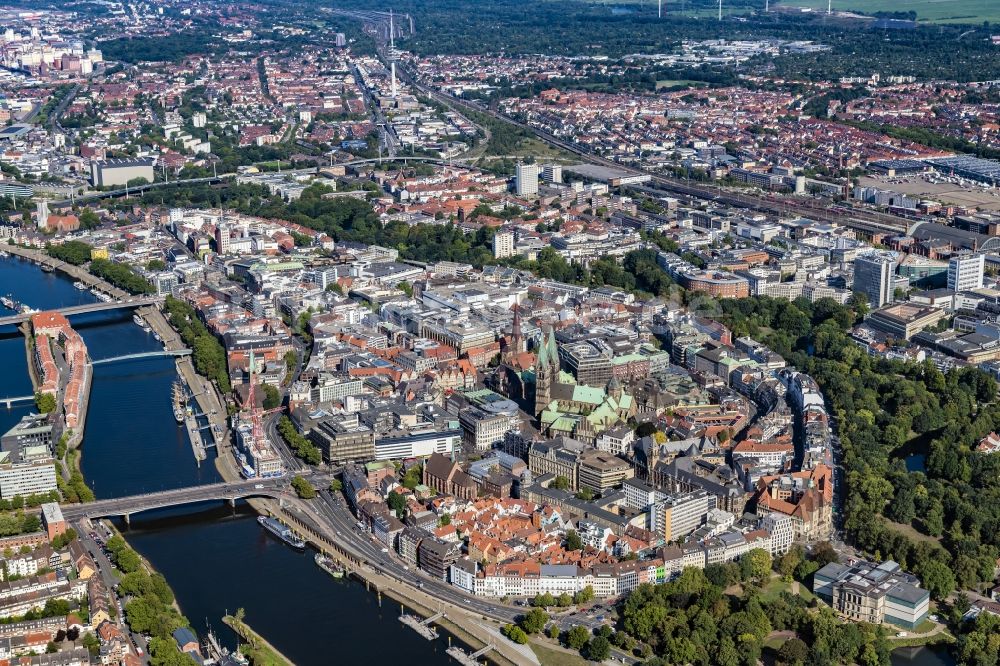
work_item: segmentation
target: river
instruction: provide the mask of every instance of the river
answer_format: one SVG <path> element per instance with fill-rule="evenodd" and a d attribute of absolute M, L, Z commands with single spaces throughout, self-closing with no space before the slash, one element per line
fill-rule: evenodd
<path fill-rule="evenodd" d="M 252 509 L 206 503 L 189 509 L 152 512 L 133 517 L 126 535 L 130 543 L 168 579 L 182 610 L 200 633 L 210 624 L 226 645 L 235 646 L 235 636 L 219 621 L 224 614 L 243 606 L 249 624 L 297 664 L 318 666 L 332 663 L 386 663 L 401 658 L 424 664 L 448 664 L 445 638 L 429 643 L 398 622 L 399 606 L 387 598 L 382 604 L 359 583 L 333 580 L 314 564 L 311 551 L 297 553 L 263 531 L 256 523 Z M 197 466 L 186 432 L 174 422 L 170 405 L 170 386 L 175 377 L 174 361 L 166 357 L 96 365 L 82 449 L 82 472 L 97 496 L 103 498 L 216 481 L 220 478 L 211 459 Z M 15 258 L 0 259 L 0 295 L 8 294 L 33 308 L 44 309 L 96 301 L 89 292 L 75 289 L 70 279 Z M 132 322 L 131 314 L 99 314 L 74 316 L 73 323 L 86 342 L 92 360 L 161 348 L 157 341 Z M 23 336 L 10 327 L 0 332 L 0 397 L 31 394 Z M 0 432 L 5 432 L 34 406 L 21 404 L 9 410 L 0 406 Z"/>

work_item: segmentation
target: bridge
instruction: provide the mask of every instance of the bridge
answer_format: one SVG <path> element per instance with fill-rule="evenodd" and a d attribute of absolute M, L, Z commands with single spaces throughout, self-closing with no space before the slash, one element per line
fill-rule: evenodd
<path fill-rule="evenodd" d="M 55 310 L 67 317 L 80 314 L 137 308 L 148 305 L 153 305 L 159 302 L 159 297 L 143 297 L 130 300 L 119 301 L 101 302 L 66 307 Z M 0 318 L 0 325 L 16 325 L 30 319 L 32 313 L 20 313 Z"/>
<path fill-rule="evenodd" d="M 153 351 L 129 354 L 94 360 L 90 363 L 93 365 L 99 365 L 122 361 L 131 360 L 160 357 L 178 357 L 192 355 L 192 349 L 182 348 L 184 349 Z"/>
<path fill-rule="evenodd" d="M 79 504 L 66 504 L 61 506 L 64 517 L 69 521 L 74 521 L 84 518 L 93 519 L 115 517 L 123 517 L 128 521 L 131 515 L 147 511 L 211 501 L 234 501 L 254 497 L 278 499 L 289 486 L 288 480 L 284 478 L 277 479 L 255 479 L 232 482 L 222 482 L 102 500 Z"/>
<path fill-rule="evenodd" d="M 34 401 L 35 398 L 34 395 L 28 395 L 26 396 L 21 396 L 0 398 L 0 403 L 3 403 L 9 410 L 14 403 Z"/>

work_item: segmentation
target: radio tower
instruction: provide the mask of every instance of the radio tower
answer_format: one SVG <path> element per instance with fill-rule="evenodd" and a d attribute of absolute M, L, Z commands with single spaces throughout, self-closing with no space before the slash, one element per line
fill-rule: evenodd
<path fill-rule="evenodd" d="M 250 360 L 250 382 L 248 400 L 250 407 L 252 426 L 252 437 L 255 445 L 259 445 L 264 439 L 261 420 L 261 415 L 256 403 L 255 376 L 255 359 L 253 351 L 251 349 Z"/>
<path fill-rule="evenodd" d="M 718 20 L 722 22 L 723 16 L 723 9 L 722 0 L 719 0 L 718 11 Z"/>

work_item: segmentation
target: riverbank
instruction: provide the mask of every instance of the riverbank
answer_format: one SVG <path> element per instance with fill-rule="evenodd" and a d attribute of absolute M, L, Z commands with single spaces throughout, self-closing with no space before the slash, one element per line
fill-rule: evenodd
<path fill-rule="evenodd" d="M 249 658 L 252 666 L 294 666 L 294 663 L 285 656 L 245 622 L 237 617 L 227 615 L 222 618 L 222 622 L 228 626 L 247 643 L 241 647 L 241 652 Z"/>

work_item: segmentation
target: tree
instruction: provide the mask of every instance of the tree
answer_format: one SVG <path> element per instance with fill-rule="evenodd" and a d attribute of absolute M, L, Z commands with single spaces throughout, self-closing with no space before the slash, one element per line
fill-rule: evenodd
<path fill-rule="evenodd" d="M 838 561 L 839 557 L 836 551 L 830 542 L 824 541 L 815 545 L 812 552 L 812 558 L 817 564 L 820 569 L 830 563 Z"/>
<path fill-rule="evenodd" d="M 759 548 L 755 548 L 744 554 L 740 559 L 740 570 L 744 581 L 755 580 L 762 580 L 770 574 L 772 559 L 771 555 L 766 551 Z"/>
<path fill-rule="evenodd" d="M 551 487 L 560 490 L 569 490 L 570 486 L 570 482 L 568 478 L 560 475 L 555 477 L 551 483 Z"/>
<path fill-rule="evenodd" d="M 521 627 L 528 635 L 538 633 L 543 630 L 549 620 L 549 616 L 546 612 L 539 608 L 534 608 L 522 617 L 519 623 Z"/>
<path fill-rule="evenodd" d="M 390 509 L 392 509 L 396 514 L 397 518 L 402 519 L 405 517 L 406 513 L 407 503 L 404 496 L 392 490 L 387 497 L 387 503 Z"/>
<path fill-rule="evenodd" d="M 338 493 L 343 491 L 343 483 L 339 479 L 333 478 L 330 483 L 329 490 L 334 493 Z"/>
<path fill-rule="evenodd" d="M 501 628 L 501 633 L 514 642 L 518 644 L 526 644 L 528 641 L 528 635 L 519 626 L 512 624 L 508 624 Z"/>
<path fill-rule="evenodd" d="M 611 653 L 611 646 L 609 640 L 603 636 L 597 636 L 590 640 L 583 651 L 584 655 L 588 660 L 596 662 L 602 662 L 608 659 Z"/>
<path fill-rule="evenodd" d="M 100 226 L 101 222 L 100 218 L 93 210 L 86 208 L 79 213 L 78 217 L 81 229 L 91 230 Z"/>
<path fill-rule="evenodd" d="M 294 372 L 297 367 L 298 363 L 298 356 L 294 350 L 290 350 L 284 354 L 284 359 L 288 372 L 290 373 Z"/>
<path fill-rule="evenodd" d="M 56 400 L 54 395 L 47 393 L 36 392 L 34 398 L 36 407 L 40 413 L 45 414 L 52 412 L 56 409 Z"/>
<path fill-rule="evenodd" d="M 585 627 L 578 625 L 573 627 L 567 632 L 566 639 L 566 645 L 572 649 L 580 650 L 587 644 L 590 638 L 590 633 Z"/>
<path fill-rule="evenodd" d="M 561 632 L 558 624 L 554 623 L 548 627 L 547 633 L 550 639 L 554 640 L 558 640 Z"/>
<path fill-rule="evenodd" d="M 298 496 L 303 499 L 311 499 L 316 497 L 316 491 L 312 484 L 304 478 L 298 475 L 296 475 L 291 482 L 292 487 L 294 488 Z"/>
<path fill-rule="evenodd" d="M 780 661 L 787 666 L 798 666 L 804 664 L 809 657 L 809 647 L 801 640 L 797 638 L 789 638 L 781 647 L 778 652 Z"/>
<path fill-rule="evenodd" d="M 555 601 L 553 597 L 550 593 L 546 592 L 535 596 L 532 600 L 531 605 L 535 607 L 546 608 L 555 605 Z"/>
<path fill-rule="evenodd" d="M 579 605 L 587 603 L 595 598 L 594 591 L 592 586 L 588 585 L 577 592 L 574 596 L 574 602 Z"/>
<path fill-rule="evenodd" d="M 566 549 L 569 551 L 578 551 L 582 549 L 582 541 L 578 533 L 574 530 L 569 530 L 566 534 Z"/>
<path fill-rule="evenodd" d="M 928 560 L 920 570 L 920 576 L 924 586 L 935 600 L 941 600 L 948 596 L 955 589 L 956 583 L 955 576 L 950 567 L 938 560 Z"/>
<path fill-rule="evenodd" d="M 705 567 L 704 572 L 707 579 L 713 584 L 724 589 L 739 582 L 741 576 L 740 567 L 736 563 L 730 562 L 725 562 L 721 563 L 714 563 Z"/>
<path fill-rule="evenodd" d="M 270 410 L 276 408 L 281 404 L 282 398 L 280 393 L 275 386 L 266 383 L 262 385 L 264 394 L 263 407 L 266 410 Z"/>
<path fill-rule="evenodd" d="M 115 564 L 122 572 L 127 574 L 138 571 L 141 566 L 141 559 L 137 552 L 129 548 L 120 552 L 115 555 Z"/>
<path fill-rule="evenodd" d="M 91 632 L 87 632 L 81 640 L 83 647 L 87 649 L 92 656 L 97 656 L 100 651 L 100 640 Z"/>
<path fill-rule="evenodd" d="M 561 608 L 568 607 L 573 604 L 573 596 L 568 593 L 562 593 L 557 597 L 556 601 L 556 605 Z"/>
<path fill-rule="evenodd" d="M 801 562 L 804 556 L 804 552 L 800 546 L 795 545 L 777 559 L 775 566 L 778 572 L 784 576 L 790 576 L 794 574 L 796 568 Z"/>

